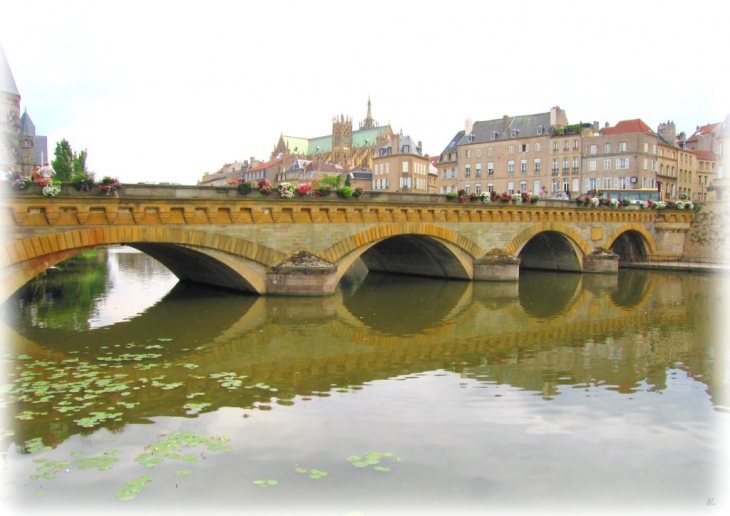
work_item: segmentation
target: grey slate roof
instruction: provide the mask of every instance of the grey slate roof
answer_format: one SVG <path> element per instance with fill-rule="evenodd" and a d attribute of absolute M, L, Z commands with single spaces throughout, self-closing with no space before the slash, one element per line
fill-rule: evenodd
<path fill-rule="evenodd" d="M 2 45 L 0 45 L 0 92 L 8 93 L 19 96 L 21 95 L 18 90 L 11 70 Z"/>
<path fill-rule="evenodd" d="M 458 132 L 447 146 L 441 153 L 442 154 L 446 152 L 451 152 L 456 151 L 457 146 L 466 133 L 462 130 Z"/>
<path fill-rule="evenodd" d="M 27 113 L 25 110 L 20 119 L 20 135 L 28 135 L 35 136 L 35 126 L 32 121 L 30 117 Z"/>
<path fill-rule="evenodd" d="M 478 121 L 474 123 L 472 131 L 473 138 L 470 142 L 468 135 L 463 135 L 460 143 L 477 143 L 518 138 L 525 138 L 537 136 L 541 134 L 548 134 L 551 129 L 550 120 L 550 112 L 536 114 L 516 116 L 508 119 L 508 129 L 504 131 L 504 122 L 503 118 L 484 121 Z"/>
<path fill-rule="evenodd" d="M 398 140 L 398 149 L 392 149 L 392 140 L 383 145 L 380 149 L 386 149 L 390 148 L 392 153 L 402 153 L 402 150 L 405 145 L 408 145 L 408 153 L 413 154 L 421 154 L 423 150 L 418 147 L 416 142 L 409 136 L 399 135 Z"/>

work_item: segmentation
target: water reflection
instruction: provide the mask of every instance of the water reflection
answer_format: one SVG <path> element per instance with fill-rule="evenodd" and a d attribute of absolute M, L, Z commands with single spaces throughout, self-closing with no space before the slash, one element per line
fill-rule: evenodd
<path fill-rule="evenodd" d="M 560 385 L 581 388 L 603 385 L 622 393 L 631 393 L 642 387 L 658 392 L 665 388 L 668 368 L 678 367 L 707 386 L 710 396 L 717 398 L 715 358 L 720 351 L 705 328 L 713 326 L 711 300 L 703 293 L 711 290 L 716 278 L 624 271 L 617 277 L 531 272 L 526 271 L 518 284 L 474 283 L 370 275 L 356 287 L 326 298 L 252 297 L 178 284 L 159 301 L 130 319 L 86 331 L 80 324 L 58 324 L 54 311 L 44 312 L 45 295 L 32 304 L 26 292 L 12 300 L 17 311 L 5 307 L 8 322 L 7 339 L 11 352 L 28 357 L 16 365 L 17 377 L 32 369 L 37 382 L 60 378 L 73 383 L 73 371 L 62 370 L 65 362 L 106 379 L 125 378 L 120 387 L 69 415 L 58 412 L 59 394 L 50 394 L 47 403 L 40 403 L 16 384 L 9 404 L 16 419 L 31 410 L 38 415 L 21 425 L 17 435 L 21 443 L 44 429 L 55 428 L 53 441 L 83 430 L 73 423 L 74 418 L 117 403 L 122 391 L 127 408 L 120 420 L 101 424 L 112 428 L 162 415 L 187 417 L 229 406 L 246 407 L 293 403 L 297 396 L 325 396 L 334 389 L 351 388 L 376 380 L 444 368 L 490 384 L 506 384 L 538 393 L 547 399 L 560 395 Z M 243 389 L 223 388 L 218 375 L 222 370 L 243 379 Z M 122 258 L 147 281 L 156 273 L 153 266 L 138 267 L 138 256 Z M 205 407 L 191 411 L 188 393 L 204 393 Z M 88 296 L 77 299 L 80 313 L 87 318 L 92 311 Z M 37 367 L 32 360 L 50 361 L 53 367 Z M 121 290 L 118 295 L 128 303 L 128 292 Z M 250 387 L 262 383 L 276 390 Z"/>
<path fill-rule="evenodd" d="M 59 324 L 59 300 L 69 303 L 74 285 L 37 286 L 4 305 L 4 364 L 0 408 L 5 426 L 0 431 L 9 471 L 26 508 L 69 506 L 91 498 L 106 504 L 117 488 L 138 475 L 154 475 L 147 500 L 197 500 L 212 505 L 224 499 L 238 509 L 242 500 L 272 508 L 272 499 L 245 488 L 258 478 L 280 478 L 276 499 L 317 508 L 336 491 L 349 505 L 335 515 L 363 509 L 372 498 L 425 511 L 474 501 L 482 513 L 497 499 L 508 502 L 518 499 L 544 500 L 559 493 L 584 507 L 598 498 L 690 499 L 709 488 L 718 417 L 724 417 L 727 358 L 716 333 L 717 313 L 729 284 L 727 277 L 630 271 L 610 276 L 526 272 L 519 283 L 471 283 L 374 275 L 344 280 L 338 294 L 324 298 L 253 297 L 172 283 L 146 256 L 111 253 L 106 261 L 95 264 L 107 280 L 94 279 L 95 294 L 79 298 L 75 324 Z M 139 456 L 164 435 L 180 430 L 230 437 L 235 449 L 227 458 L 212 453 L 198 464 L 182 466 L 207 479 L 178 490 L 169 468 L 151 472 L 139 464 Z M 55 460 L 73 462 L 80 449 L 89 457 L 118 451 L 119 467 L 106 473 L 72 471 L 41 482 L 53 490 L 43 499 L 28 477 Z M 389 478 L 355 468 L 343 458 L 370 450 L 392 450 L 405 457 L 402 467 Z M 316 482 L 294 471 L 299 466 L 329 470 L 329 480 Z M 678 455 L 686 468 L 656 467 L 676 463 Z M 677 480 L 675 470 L 685 470 L 687 477 Z"/>

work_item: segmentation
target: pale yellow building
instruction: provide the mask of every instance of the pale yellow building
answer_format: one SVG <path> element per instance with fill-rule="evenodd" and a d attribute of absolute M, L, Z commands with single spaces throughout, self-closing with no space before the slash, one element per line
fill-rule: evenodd
<path fill-rule="evenodd" d="M 409 136 L 404 136 L 400 133 L 392 136 L 387 144 L 380 146 L 373 160 L 372 185 L 372 191 L 384 191 L 414 193 L 429 193 L 429 172 L 430 168 L 429 157 L 422 152 L 422 145 L 420 141 L 416 142 Z"/>

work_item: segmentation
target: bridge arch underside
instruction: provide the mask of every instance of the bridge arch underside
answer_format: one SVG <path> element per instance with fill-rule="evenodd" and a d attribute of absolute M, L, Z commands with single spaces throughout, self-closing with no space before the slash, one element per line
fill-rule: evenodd
<path fill-rule="evenodd" d="M 468 267 L 468 262 L 454 246 L 431 237 L 420 235 L 397 235 L 376 242 L 359 256 L 369 271 L 393 274 L 470 280 L 473 276 L 473 268 Z"/>
<path fill-rule="evenodd" d="M 647 257 L 647 250 L 649 246 L 644 237 L 639 231 L 630 230 L 620 234 L 613 242 L 609 249 L 619 256 L 619 261 L 628 262 L 637 262 L 646 261 Z"/>
<path fill-rule="evenodd" d="M 264 272 L 262 265 L 246 260 L 239 256 L 234 258 L 223 252 L 211 249 L 202 249 L 176 244 L 138 242 L 125 244 L 154 258 L 170 270 L 180 281 L 232 290 L 262 294 L 265 293 L 266 287 L 262 279 Z"/>
<path fill-rule="evenodd" d="M 531 238 L 522 248 L 519 253 L 520 267 L 524 269 L 583 272 L 582 260 L 583 252 L 572 240 L 562 233 L 555 231 L 544 231 Z"/>

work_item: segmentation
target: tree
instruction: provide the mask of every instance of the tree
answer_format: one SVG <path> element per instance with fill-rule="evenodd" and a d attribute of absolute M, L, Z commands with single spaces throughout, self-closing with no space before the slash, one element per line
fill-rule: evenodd
<path fill-rule="evenodd" d="M 86 166 L 86 162 L 88 155 L 86 148 L 77 154 L 74 154 L 73 167 L 73 176 L 82 176 L 88 174 L 88 170 Z"/>
<path fill-rule="evenodd" d="M 55 179 L 61 181 L 70 181 L 72 176 L 74 160 L 75 157 L 71 146 L 65 138 L 56 143 L 55 153 L 55 158 L 51 163 L 52 166 L 55 172 Z"/>
<path fill-rule="evenodd" d="M 82 176 L 89 173 L 86 164 L 88 153 L 86 149 L 82 150 L 78 154 L 74 152 L 68 141 L 65 138 L 56 144 L 55 153 L 55 158 L 51 163 L 55 173 L 55 179 L 62 181 L 70 181 L 76 176 Z"/>
<path fill-rule="evenodd" d="M 320 180 L 320 184 L 325 185 L 329 185 L 335 189 L 339 188 L 341 180 L 341 175 L 324 175 Z"/>

